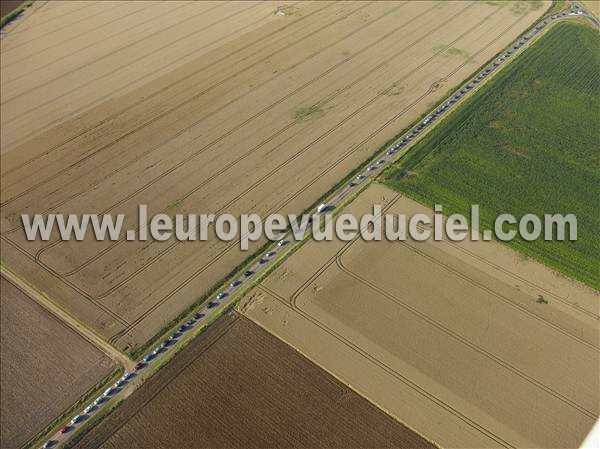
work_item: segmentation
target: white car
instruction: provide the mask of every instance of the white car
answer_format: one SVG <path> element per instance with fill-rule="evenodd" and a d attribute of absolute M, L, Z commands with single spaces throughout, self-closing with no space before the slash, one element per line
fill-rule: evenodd
<path fill-rule="evenodd" d="M 85 414 L 89 414 L 90 413 L 94 410 L 95 410 L 96 406 L 97 405 L 94 404 L 90 405 L 83 410 Z"/>
<path fill-rule="evenodd" d="M 70 422 L 71 425 L 77 424 L 79 422 L 83 419 L 82 415 L 76 415 Z"/>
<path fill-rule="evenodd" d="M 328 208 L 327 204 L 322 204 L 317 207 L 317 212 L 320 213 L 324 211 Z"/>
<path fill-rule="evenodd" d="M 107 397 L 110 396 L 116 392 L 115 388 L 111 387 L 107 389 L 106 389 L 103 395 L 103 396 Z"/>

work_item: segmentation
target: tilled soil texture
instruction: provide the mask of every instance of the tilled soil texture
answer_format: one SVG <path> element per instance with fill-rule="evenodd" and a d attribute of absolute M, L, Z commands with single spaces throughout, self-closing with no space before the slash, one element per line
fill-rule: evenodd
<path fill-rule="evenodd" d="M 47 3 L 2 40 L 2 130 L 1 227 L 3 262 L 118 347 L 127 350 L 140 346 L 248 257 L 236 241 L 177 242 L 174 237 L 166 241 L 125 242 L 125 231 L 119 241 L 96 241 L 89 232 L 84 241 L 60 242 L 56 233 L 47 241 L 25 241 L 20 213 L 125 213 L 124 229 L 136 229 L 138 204 L 148 204 L 148 213 L 187 214 L 300 213 L 368 157 L 506 45 L 542 14 L 547 3 L 473 2 L 301 2 L 295 3 L 231 2 L 119 2 L 119 7 L 103 2 Z M 252 252 L 265 242 L 260 240 L 249 247 Z"/>
<path fill-rule="evenodd" d="M 600 337 L 598 292 L 557 274 L 546 267 L 526 259 L 498 242 L 470 241 L 365 241 L 359 238 L 349 242 L 307 242 L 257 287 L 240 307 L 245 314 L 390 413 L 441 446 L 451 448 L 514 447 L 578 447 L 598 418 L 600 399 Z M 372 185 L 344 210 L 358 217 L 372 210 L 373 203 L 383 204 L 386 213 L 412 215 L 423 212 L 432 218 L 433 212 L 383 185 Z"/>
<path fill-rule="evenodd" d="M 282 342 L 244 317 L 232 313 L 222 318 L 178 356 L 76 445 L 79 449 L 132 447 L 191 448 L 387 448 L 435 448 L 420 437 L 378 409 Z"/>
<path fill-rule="evenodd" d="M 115 368 L 113 362 L 76 333 L 47 312 L 2 276 L 0 280 L 1 302 L 1 362 L 0 366 L 2 399 L 1 404 L 1 435 L 0 446 L 5 449 L 19 448 L 74 403 Z"/>

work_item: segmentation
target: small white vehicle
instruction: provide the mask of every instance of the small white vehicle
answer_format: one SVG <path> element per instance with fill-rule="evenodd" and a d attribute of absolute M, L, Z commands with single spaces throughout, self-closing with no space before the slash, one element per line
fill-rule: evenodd
<path fill-rule="evenodd" d="M 96 405 L 94 404 L 92 404 L 88 406 L 83 410 L 85 414 L 89 414 L 90 413 L 96 409 Z"/>
<path fill-rule="evenodd" d="M 317 212 L 320 213 L 326 210 L 328 206 L 326 205 L 328 204 L 322 204 L 317 207 Z"/>
<path fill-rule="evenodd" d="M 83 416 L 81 415 L 76 415 L 70 422 L 71 425 L 77 424 L 79 422 L 83 419 Z"/>
<path fill-rule="evenodd" d="M 110 396 L 116 392 L 116 389 L 113 387 L 109 387 L 111 388 L 106 389 L 103 395 L 103 396 L 107 397 Z"/>

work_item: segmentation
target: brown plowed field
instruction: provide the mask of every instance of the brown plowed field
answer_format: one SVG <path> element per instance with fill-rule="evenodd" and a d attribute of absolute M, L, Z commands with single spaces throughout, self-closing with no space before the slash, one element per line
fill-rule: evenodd
<path fill-rule="evenodd" d="M 0 387 L 2 397 L 0 415 L 2 428 L 0 446 L 4 449 L 18 448 L 40 431 L 112 371 L 115 367 L 112 361 L 73 331 L 47 312 L 2 276 L 0 282 L 1 300 L 0 307 L 1 325 L 0 365 L 1 379 Z"/>
<path fill-rule="evenodd" d="M 129 447 L 194 448 L 386 448 L 430 448 L 434 447 L 336 380 L 285 344 L 240 315 L 229 315 L 222 318 L 133 395 L 119 408 L 86 436 L 76 447 L 80 449 Z"/>
<path fill-rule="evenodd" d="M 600 308 L 597 292 L 557 274 L 543 266 L 527 260 L 498 243 L 481 241 L 369 242 L 359 239 L 348 242 L 308 242 L 265 279 L 241 307 L 245 314 L 389 412 L 443 447 L 578 447 L 599 416 L 600 400 Z M 391 213 L 426 213 L 431 217 L 433 212 L 381 185 L 372 185 L 346 208 L 358 218 L 379 202 Z M 548 303 L 537 302 L 540 294 Z"/>
<path fill-rule="evenodd" d="M 179 4 L 173 1 L 145 7 L 139 2 L 124 2 L 116 9 L 106 2 L 58 4 L 40 8 L 2 41 L 2 201 L 1 227 L 3 262 L 122 349 L 139 346 L 247 257 L 236 242 L 226 243 L 215 240 L 181 244 L 173 239 L 165 242 L 96 242 L 89 233 L 85 242 L 59 242 L 55 234 L 49 242 L 25 242 L 20 213 L 125 213 L 125 229 L 136 227 L 138 204 L 148 203 L 149 213 L 295 213 L 303 211 L 386 141 L 507 44 L 538 17 L 548 4 L 525 2 L 523 9 L 506 2 L 302 2 L 293 4 L 253 2 Z M 56 31 L 56 17 L 66 17 Z"/>

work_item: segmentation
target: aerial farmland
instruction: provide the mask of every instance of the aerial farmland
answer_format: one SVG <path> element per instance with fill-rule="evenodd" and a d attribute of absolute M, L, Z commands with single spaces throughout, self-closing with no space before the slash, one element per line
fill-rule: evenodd
<path fill-rule="evenodd" d="M 591 429 L 599 413 L 600 370 L 597 292 L 562 278 L 545 267 L 523 259 L 494 242 L 465 242 L 458 244 L 431 242 L 365 242 L 359 239 L 348 242 L 310 242 L 298 250 L 252 292 L 239 310 L 398 418 L 444 447 L 557 447 L 577 447 Z M 426 208 L 382 185 L 367 188 L 350 206 L 356 214 L 364 213 L 375 200 L 394 213 L 409 211 L 428 213 Z M 538 303 L 539 294 L 549 303 Z"/>
<path fill-rule="evenodd" d="M 98 383 L 118 367 L 112 360 L 55 317 L 51 315 L 25 293 L 1 276 L 2 304 L 1 356 L 2 360 L 1 371 L 2 404 L 1 409 L 2 424 L 1 443 L 2 448 L 18 448 L 26 443 L 59 415 L 66 411 Z"/>
<path fill-rule="evenodd" d="M 150 381 L 113 414 L 78 443 L 79 448 L 118 448 L 131 444 L 140 448 L 150 444 L 162 447 L 220 447 L 238 448 L 291 447 L 389 447 L 435 449 L 434 445 L 400 424 L 317 367 L 278 339 L 238 314 L 223 317 L 202 336 L 198 344 L 191 345 L 178 357 L 176 362 Z"/>
<path fill-rule="evenodd" d="M 109 38 L 88 49 L 88 37 L 70 42 L 81 46 L 66 53 L 61 44 L 77 35 L 80 21 L 110 20 L 110 13 L 92 14 L 100 4 L 81 7 L 68 15 L 74 26 L 51 31 L 55 16 L 70 5 L 52 6 L 45 20 L 37 16 L 29 34 L 20 28 L 3 40 L 3 86 L 20 79 L 18 89 L 2 91 L 2 243 L 5 262 L 118 347 L 128 351 L 144 343 L 247 258 L 237 244 L 213 240 L 182 245 L 177 242 L 98 242 L 89 236 L 85 242 L 61 242 L 54 234 L 49 242 L 25 241 L 20 220 L 21 213 L 126 213 L 125 226 L 134 226 L 139 203 L 148 204 L 148 213 L 167 212 L 291 213 L 304 210 L 391 137 L 434 104 L 450 89 L 511 41 L 543 12 L 543 3 L 520 9 L 485 3 L 453 2 L 298 3 L 289 6 L 266 3 L 205 3 L 186 5 L 170 2 L 156 7 L 174 9 L 168 12 L 146 8 L 144 14 L 154 14 L 162 28 L 149 40 L 127 32 L 130 44 L 114 49 Z M 206 48 L 192 50 L 179 43 L 180 60 L 161 76 L 160 65 L 175 55 L 164 41 L 207 42 Z M 141 86 L 134 61 L 147 54 L 142 64 L 151 75 Z M 57 47 L 49 67 L 37 69 L 45 65 L 50 42 Z M 131 27 L 141 20 L 131 14 Z M 30 122 L 41 128 L 34 136 Z M 112 86 L 130 86 L 116 93 Z M 17 62 L 30 54 L 27 65 Z"/>
<path fill-rule="evenodd" d="M 383 448 L 600 448 L 600 167 L 600 48 L 598 2 L 569 0 L 485 1 L 289 1 L 30 0 L 2 2 L 0 32 L 0 245 L 2 340 L 2 448 Z M 291 219 L 272 234 L 266 229 L 273 214 Z M 242 226 L 247 215 L 263 220 L 251 230 Z M 103 227 L 107 217 L 118 222 L 119 231 Z"/>

